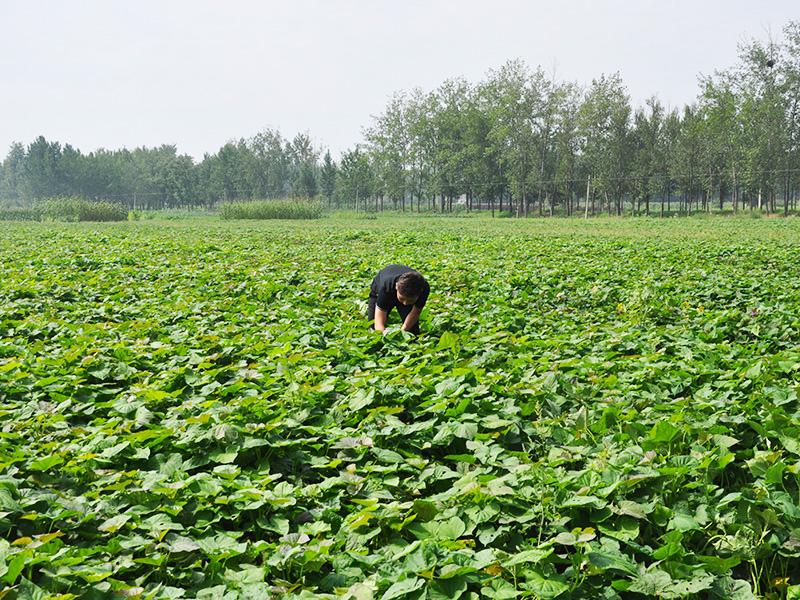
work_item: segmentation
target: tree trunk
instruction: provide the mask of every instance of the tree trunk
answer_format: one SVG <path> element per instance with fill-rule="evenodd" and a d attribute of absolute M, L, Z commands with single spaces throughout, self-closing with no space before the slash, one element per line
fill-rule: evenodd
<path fill-rule="evenodd" d="M 671 200 L 670 183 L 668 179 L 667 180 L 666 192 L 667 196 L 667 212 L 671 212 Z M 662 215 L 663 217 L 663 213 L 662 211 Z"/>
<path fill-rule="evenodd" d="M 587 184 L 585 202 L 585 209 L 584 220 L 588 220 L 589 208 L 590 188 L 591 176 L 590 174 L 587 178 Z"/>
<path fill-rule="evenodd" d="M 789 179 L 788 168 L 784 180 L 784 217 L 788 217 L 789 195 L 790 195 L 789 190 Z"/>
<path fill-rule="evenodd" d="M 537 196 L 538 212 L 539 217 L 543 217 L 543 188 L 542 190 L 543 182 L 543 175 L 541 171 L 540 172 L 539 183 L 539 187 Z"/>

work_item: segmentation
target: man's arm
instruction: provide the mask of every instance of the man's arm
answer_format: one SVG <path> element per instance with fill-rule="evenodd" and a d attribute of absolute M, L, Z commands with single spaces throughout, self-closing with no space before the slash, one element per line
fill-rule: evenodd
<path fill-rule="evenodd" d="M 402 326 L 402 330 L 408 331 L 412 328 L 418 323 L 419 319 L 422 309 L 416 306 L 415 305 L 407 316 Z M 377 320 L 377 315 L 378 311 L 376 311 L 376 322 Z"/>
<path fill-rule="evenodd" d="M 376 306 L 375 312 L 374 325 L 373 324 L 375 331 L 381 331 L 385 330 L 386 326 L 387 319 L 388 313 L 380 308 Z"/>

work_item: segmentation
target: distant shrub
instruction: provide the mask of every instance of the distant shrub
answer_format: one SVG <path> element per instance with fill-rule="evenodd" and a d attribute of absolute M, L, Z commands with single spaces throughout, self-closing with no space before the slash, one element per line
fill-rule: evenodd
<path fill-rule="evenodd" d="M 0 220 L 5 221 L 41 221 L 41 212 L 36 208 L 6 208 L 4 209 L 0 209 Z"/>
<path fill-rule="evenodd" d="M 40 202 L 36 208 L 40 211 L 42 220 L 54 221 L 81 222 L 89 221 L 97 222 L 124 221 L 128 219 L 128 211 L 123 205 L 102 201 L 90 201 L 80 198 L 52 198 Z"/>
<path fill-rule="evenodd" d="M 257 220 L 268 219 L 319 219 L 322 215 L 322 207 L 319 203 L 301 200 L 268 200 L 226 204 L 219 207 L 219 215 L 224 220 L 251 219 Z"/>
<path fill-rule="evenodd" d="M 503 211 L 498 213 L 498 218 L 512 218 L 516 215 L 511 211 Z"/>

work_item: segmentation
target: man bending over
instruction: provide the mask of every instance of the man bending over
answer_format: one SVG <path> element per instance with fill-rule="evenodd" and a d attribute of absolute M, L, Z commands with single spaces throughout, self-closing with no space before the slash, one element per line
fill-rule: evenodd
<path fill-rule="evenodd" d="M 385 331 L 389 313 L 396 307 L 402 321 L 402 330 L 419 335 L 419 318 L 429 295 L 430 287 L 426 279 L 418 272 L 408 267 L 397 264 L 393 264 L 381 269 L 373 280 L 370 288 L 368 320 L 374 321 L 374 330 Z"/>

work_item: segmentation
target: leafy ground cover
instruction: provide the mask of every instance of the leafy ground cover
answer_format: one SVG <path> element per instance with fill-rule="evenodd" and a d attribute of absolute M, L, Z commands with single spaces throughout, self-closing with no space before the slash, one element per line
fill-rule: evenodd
<path fill-rule="evenodd" d="M 800 326 L 800 220 L 526 221 L 430 218 L 365 220 L 352 218 L 298 223 L 162 222 L 107 224 L 0 223 L 0 587 L 5 598 L 283 598 L 457 600 L 532 598 L 794 598 L 800 583 L 800 509 L 798 505 Z M 395 328 L 384 337 L 367 330 L 363 312 L 367 286 L 378 267 L 397 261 L 413 265 L 428 276 L 433 289 L 419 339 L 410 339 Z"/>

